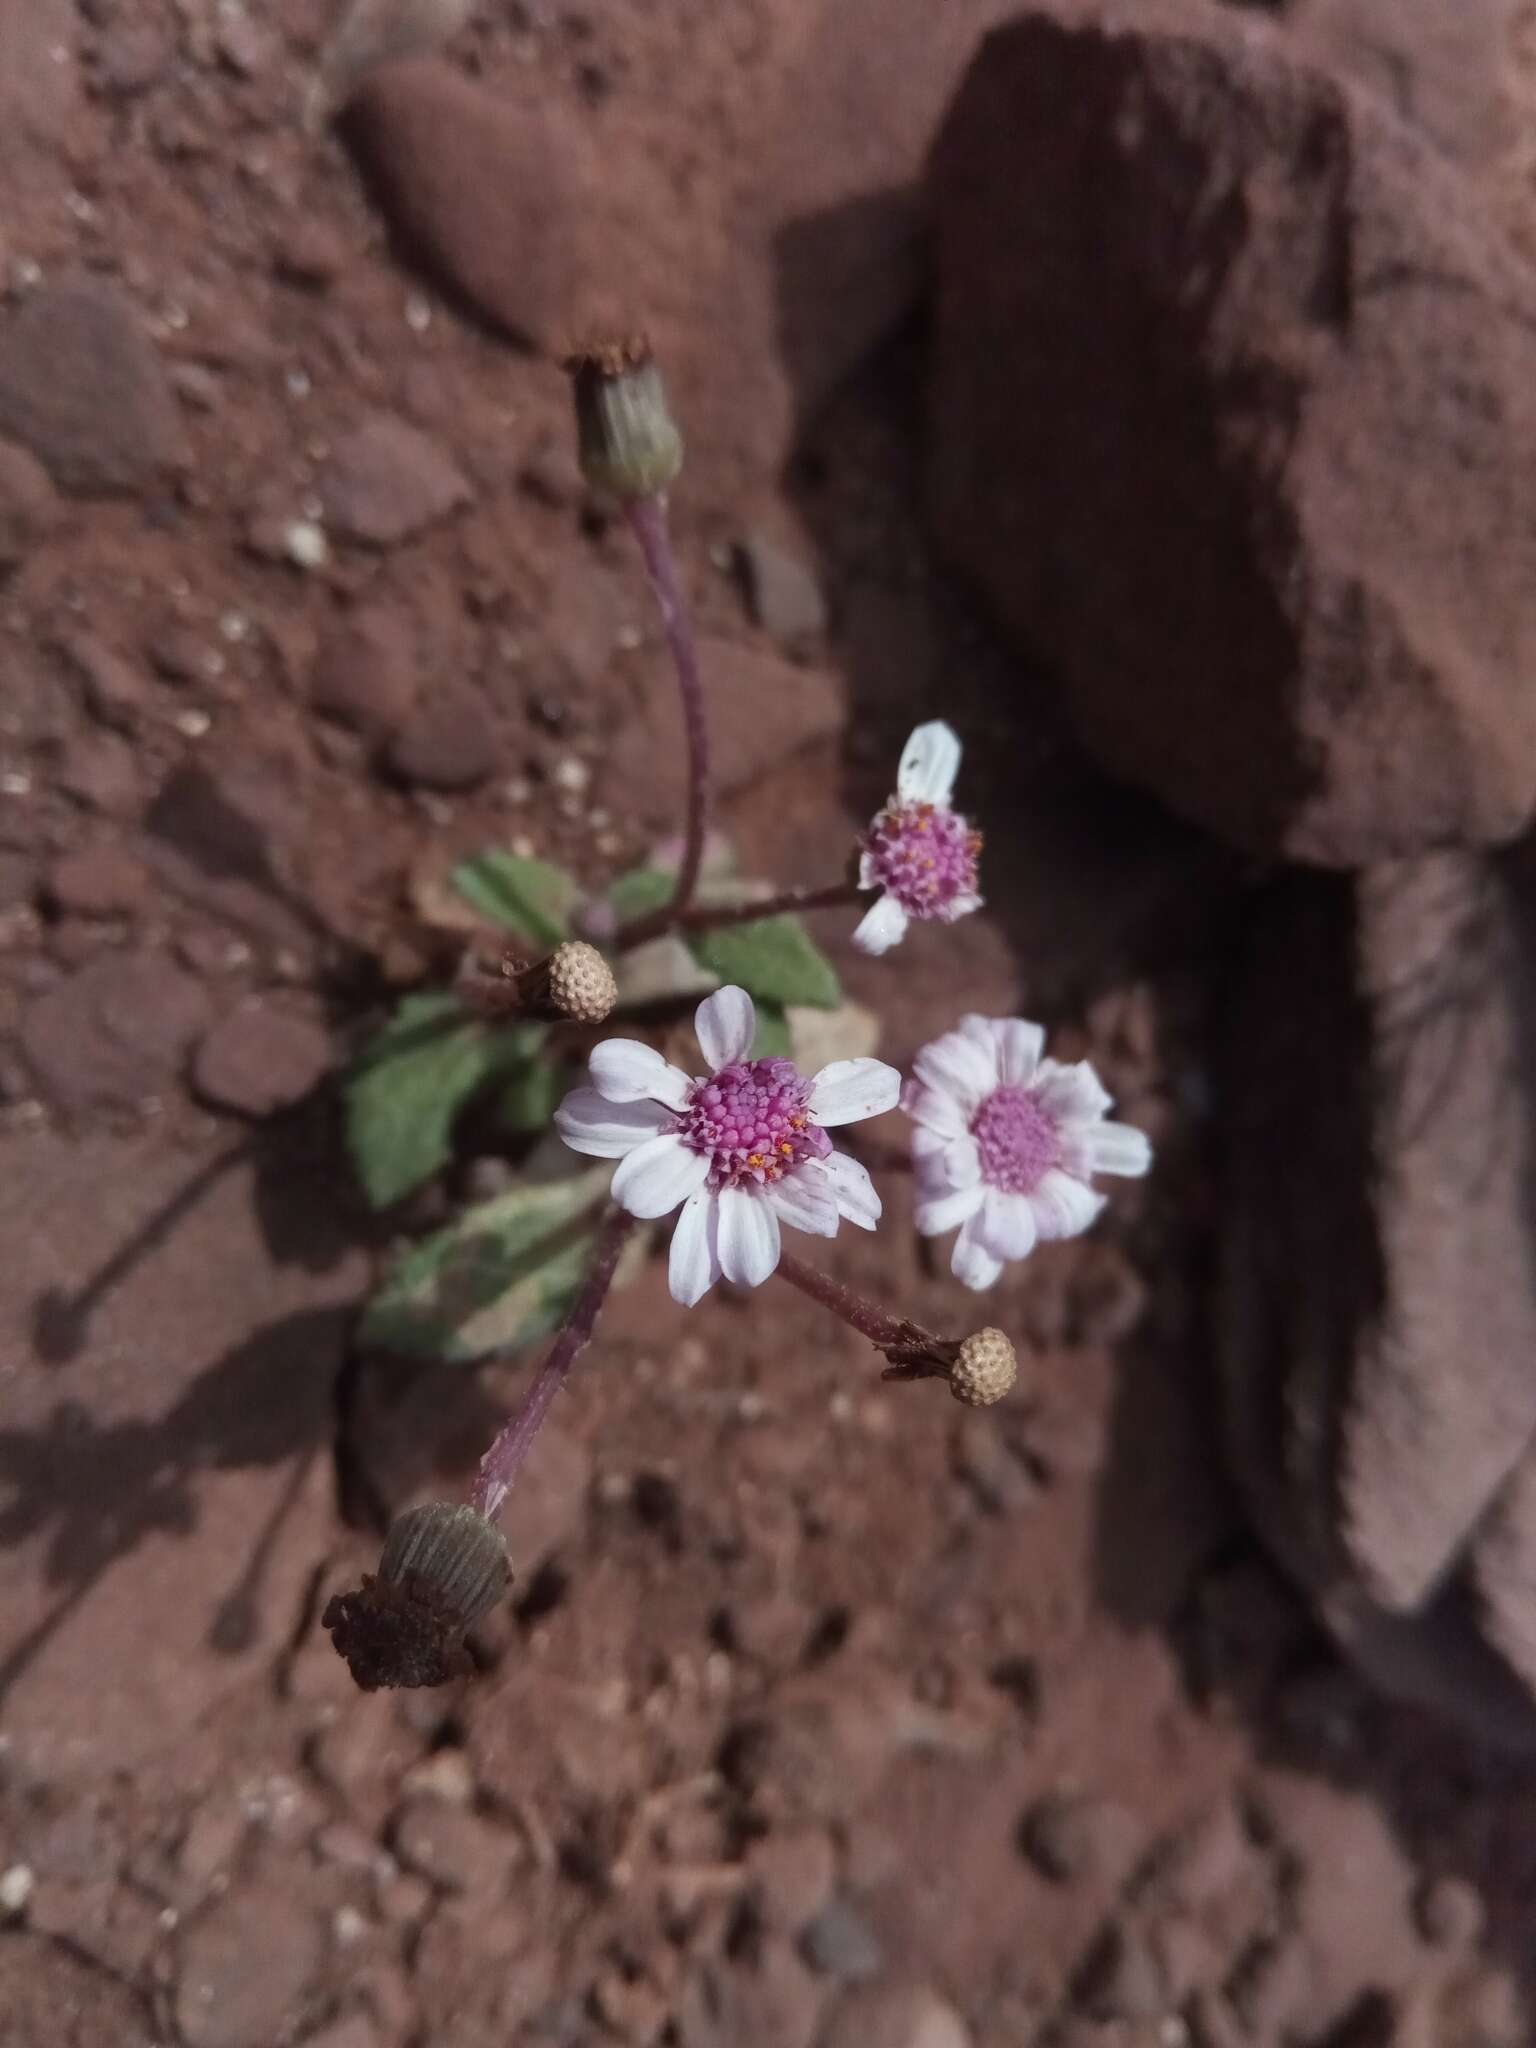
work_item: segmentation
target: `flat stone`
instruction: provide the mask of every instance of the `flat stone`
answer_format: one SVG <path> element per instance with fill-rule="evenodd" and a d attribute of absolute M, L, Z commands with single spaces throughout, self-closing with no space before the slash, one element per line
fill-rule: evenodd
<path fill-rule="evenodd" d="M 406 613 L 369 605 L 348 613 L 330 625 L 320 642 L 309 681 L 310 702 L 317 711 L 375 740 L 389 736 L 405 721 L 415 704 L 420 683 L 414 623 Z"/>
<path fill-rule="evenodd" d="M 478 787 L 496 769 L 499 753 L 496 732 L 482 694 L 470 684 L 450 682 L 432 690 L 406 717 L 394 733 L 387 751 L 388 765 L 403 782 L 446 794 Z"/>
<path fill-rule="evenodd" d="M 209 1002 L 201 983 L 157 953 L 109 953 L 34 1000 L 21 1017 L 21 1046 L 46 1097 L 66 1114 L 136 1107 L 174 1083 L 192 1043 L 207 1023 Z"/>
<path fill-rule="evenodd" d="M 739 544 L 738 558 L 752 620 L 783 645 L 792 648 L 813 642 L 824 635 L 827 625 L 826 603 L 816 574 L 805 562 L 776 545 L 765 533 L 755 531 Z"/>
<path fill-rule="evenodd" d="M 500 1898 L 519 1850 L 516 1838 L 464 1807 L 434 1797 L 420 1797 L 410 1800 L 396 1818 L 390 1837 L 400 1863 L 441 1890 L 472 1895 L 477 1902 L 488 1903 Z"/>
<path fill-rule="evenodd" d="M 154 486 L 187 458 L 180 415 L 158 355 L 132 304 L 115 286 L 91 280 L 65 282 L 38 290 L 0 329 L 0 432 L 29 449 L 61 490 L 80 495 L 136 495 Z"/>
<path fill-rule="evenodd" d="M 863 1986 L 845 1995 L 832 2011 L 818 2048 L 971 2048 L 971 2033 L 962 2017 L 949 2002 L 928 1986 Z"/>
<path fill-rule="evenodd" d="M 62 912 L 85 916 L 125 915 L 141 908 L 147 899 L 149 879 L 143 864 L 118 845 L 102 843 L 60 857 L 49 869 L 44 891 L 49 903 Z"/>
<path fill-rule="evenodd" d="M 58 528 L 61 516 L 60 502 L 45 468 L 27 449 L 8 441 L 0 441 L 0 574 L 14 569 Z"/>
<path fill-rule="evenodd" d="M 869 1981 L 880 1973 L 885 1963 L 885 1948 L 867 1917 L 852 1900 L 838 1895 L 829 1900 L 802 1929 L 797 1946 L 806 1962 L 819 1974 L 852 1983 Z"/>
<path fill-rule="evenodd" d="M 103 1785 L 116 1773 L 175 1784 L 198 1730 L 222 1705 L 245 1695 L 267 1712 L 273 1663 L 288 1647 L 335 1527 L 330 1465 L 334 1388 L 354 1307 L 367 1283 L 367 1261 L 350 1243 L 353 1196 L 320 1162 L 268 1150 L 259 1175 L 250 1156 L 231 1156 L 226 1136 L 203 1152 L 167 1146 L 164 1136 L 68 1138 L 45 1129 L 11 1137 L 11 1171 L 0 1184 L 0 1230 L 20 1283 L 0 1313 L 0 1349 L 24 1365 L 7 1382 L 8 1490 L 18 1536 L 0 1552 L 0 1604 L 8 1618 L 2 1683 L 10 1765 L 26 1780 Z M 275 1173 L 285 1191 L 280 1219 L 271 1211 L 263 1185 Z"/>
<path fill-rule="evenodd" d="M 320 1924 L 314 1914 L 282 1891 L 242 1887 L 191 1926 L 183 1943 L 175 2003 L 176 2019 L 187 2048 L 265 2048 L 292 2026 L 324 1955 Z"/>
<path fill-rule="evenodd" d="M 338 441 L 317 479 L 317 490 L 329 529 L 339 537 L 385 550 L 417 536 L 467 503 L 472 495 L 468 481 L 440 445 L 400 418 L 380 414 Z"/>
<path fill-rule="evenodd" d="M 192 1061 L 192 1080 L 197 1093 L 211 1105 L 256 1118 L 266 1117 L 295 1104 L 314 1091 L 332 1067 L 333 1051 L 330 1036 L 318 1016 L 280 1003 L 256 997 L 225 1016 L 202 1038 Z"/>

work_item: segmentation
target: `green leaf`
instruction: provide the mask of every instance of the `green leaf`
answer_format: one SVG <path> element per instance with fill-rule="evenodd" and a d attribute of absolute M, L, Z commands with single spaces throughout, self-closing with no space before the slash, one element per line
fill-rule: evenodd
<path fill-rule="evenodd" d="M 756 1032 L 750 1056 L 754 1059 L 792 1056 L 793 1049 L 790 1024 L 782 1005 L 766 1000 L 756 1002 Z"/>
<path fill-rule="evenodd" d="M 575 1083 L 576 1076 L 568 1065 L 543 1057 L 533 1057 L 516 1067 L 510 1075 L 498 1101 L 499 1116 L 504 1127 L 520 1135 L 532 1134 L 548 1128 L 563 1097 Z"/>
<path fill-rule="evenodd" d="M 528 1058 L 527 1026 L 497 1031 L 466 1015 L 452 994 L 411 996 L 357 1058 L 344 1090 L 347 1139 L 363 1188 L 374 1208 L 385 1208 L 412 1192 L 449 1160 L 453 1121 L 470 1096 L 507 1063 Z"/>
<path fill-rule="evenodd" d="M 676 886 L 676 876 L 654 868 L 644 867 L 632 870 L 616 879 L 608 888 L 607 897 L 621 924 L 648 914 L 670 901 Z"/>
<path fill-rule="evenodd" d="M 791 915 L 779 915 L 747 923 L 726 926 L 689 936 L 694 956 L 725 983 L 737 983 L 758 1001 L 832 1009 L 840 1000 L 840 985 L 831 965 L 813 943 L 798 918 Z"/>
<path fill-rule="evenodd" d="M 537 859 L 519 856 L 500 848 L 492 848 L 457 865 L 450 876 L 455 887 L 481 914 L 545 947 L 553 947 L 570 936 L 570 916 L 581 894 L 574 878 L 560 868 Z"/>
<path fill-rule="evenodd" d="M 360 1330 L 364 1342 L 411 1355 L 464 1363 L 539 1340 L 560 1325 L 582 1283 L 596 1234 L 596 1215 L 612 1170 L 606 1164 L 560 1182 L 518 1188 L 466 1211 L 455 1223 L 412 1250 L 397 1265 L 364 1313 Z"/>

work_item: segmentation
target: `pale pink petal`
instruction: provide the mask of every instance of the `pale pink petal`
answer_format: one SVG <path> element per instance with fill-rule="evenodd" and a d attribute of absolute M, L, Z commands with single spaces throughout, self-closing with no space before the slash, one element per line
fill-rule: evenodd
<path fill-rule="evenodd" d="M 633 1039 L 608 1039 L 594 1047 L 589 1060 L 590 1079 L 598 1092 L 612 1102 L 624 1103 L 649 1099 L 664 1103 L 676 1111 L 686 1106 L 693 1083 L 680 1070 L 670 1065 L 654 1048 Z"/>
<path fill-rule="evenodd" d="M 995 1047 L 986 1048 L 960 1031 L 947 1033 L 923 1047 L 914 1060 L 914 1071 L 921 1083 L 955 1098 L 967 1122 L 999 1084 Z"/>
<path fill-rule="evenodd" d="M 897 794 L 905 802 L 924 801 L 940 805 L 948 805 L 961 758 L 961 743 L 953 730 L 943 721 L 932 721 L 914 729 L 903 750 L 897 775 Z"/>
<path fill-rule="evenodd" d="M 952 1137 L 961 1135 L 966 1129 L 966 1117 L 955 1097 L 943 1090 L 924 1087 L 921 1083 L 909 1080 L 904 1087 L 902 1105 L 905 1112 L 915 1123 L 941 1136 Z"/>
<path fill-rule="evenodd" d="M 1045 1040 L 1044 1028 L 1037 1024 L 1017 1019 L 994 1020 L 991 1028 L 996 1045 L 1000 1077 L 1005 1085 L 1023 1087 L 1033 1080 L 1039 1067 Z"/>
<path fill-rule="evenodd" d="M 1094 1126 L 1085 1133 L 1087 1147 L 1094 1171 L 1133 1177 L 1143 1177 L 1150 1169 L 1152 1155 L 1150 1142 L 1143 1132 L 1123 1123 L 1109 1121 Z"/>
<path fill-rule="evenodd" d="M 874 857 L 868 850 L 861 852 L 858 873 L 858 885 L 861 890 L 870 890 L 877 886 L 879 878 L 879 867 Z"/>
<path fill-rule="evenodd" d="M 986 1191 L 978 1184 L 973 1186 L 919 1199 L 916 1208 L 917 1229 L 924 1235 L 939 1235 L 966 1222 L 980 1211 Z"/>
<path fill-rule="evenodd" d="M 1083 1125 L 1102 1117 L 1111 1105 L 1111 1098 L 1103 1087 L 1090 1063 L 1086 1061 L 1063 1065 L 1050 1061 L 1042 1061 L 1033 1086 L 1042 1106 L 1063 1126 Z"/>
<path fill-rule="evenodd" d="M 839 1215 L 859 1227 L 873 1230 L 882 1215 L 882 1201 L 866 1168 L 859 1162 L 844 1154 L 834 1152 L 820 1163 L 831 1184 Z"/>
<path fill-rule="evenodd" d="M 700 1004 L 695 1014 L 695 1031 L 707 1065 L 711 1072 L 747 1059 L 756 1033 L 755 1011 L 752 999 L 740 987 L 728 985 L 714 992 Z"/>
<path fill-rule="evenodd" d="M 569 1093 L 556 1111 L 554 1122 L 566 1144 L 578 1152 L 596 1157 L 619 1158 L 660 1133 L 672 1119 L 673 1111 L 651 1100 L 616 1104 L 598 1093 L 595 1088 L 583 1087 Z"/>
<path fill-rule="evenodd" d="M 909 922 L 908 913 L 895 896 L 886 893 L 868 910 L 852 934 L 852 943 L 856 949 L 870 956 L 878 957 L 890 950 L 905 937 Z"/>
<path fill-rule="evenodd" d="M 1081 1181 L 1054 1167 L 1047 1172 L 1028 1198 L 1033 1208 L 1040 1242 L 1055 1241 L 1076 1236 L 1089 1228 L 1105 1206 L 1105 1198 L 1095 1193 Z"/>
<path fill-rule="evenodd" d="M 753 1193 L 742 1187 L 722 1189 L 718 1198 L 718 1252 L 724 1276 L 739 1286 L 756 1286 L 773 1274 L 780 1256 L 780 1234 L 777 1216 L 761 1193 Z"/>
<path fill-rule="evenodd" d="M 975 1185 L 983 1179 L 979 1148 L 975 1139 L 967 1133 L 958 1138 L 946 1141 L 942 1153 L 936 1155 L 936 1167 L 928 1171 L 942 1171 L 946 1186 L 956 1189 Z"/>
<path fill-rule="evenodd" d="M 669 1290 L 673 1299 L 683 1306 L 692 1307 L 720 1276 L 720 1264 L 716 1244 L 718 1219 L 716 1194 L 702 1186 L 683 1204 L 672 1236 L 669 1255 Z"/>
<path fill-rule="evenodd" d="M 764 1197 L 781 1222 L 809 1234 L 827 1237 L 836 1236 L 840 1214 L 833 1188 L 821 1162 L 811 1161 L 764 1188 Z"/>
<path fill-rule="evenodd" d="M 622 1158 L 612 1181 L 612 1198 L 634 1216 L 645 1219 L 663 1216 L 688 1198 L 702 1185 L 709 1171 L 708 1159 L 686 1146 L 674 1133 L 650 1140 Z"/>
<path fill-rule="evenodd" d="M 858 1121 L 897 1107 L 903 1082 L 898 1069 L 870 1057 L 832 1062 L 813 1077 L 807 1105 L 810 1115 L 819 1126 L 830 1127 Z"/>
<path fill-rule="evenodd" d="M 1002 1262 L 986 1249 L 978 1234 L 979 1216 L 967 1222 L 959 1232 L 952 1254 L 952 1272 L 967 1287 L 981 1292 L 995 1284 L 1003 1269 Z"/>
<path fill-rule="evenodd" d="M 1033 1250 L 1037 1239 L 1037 1228 L 1034 1210 L 1028 1197 L 993 1189 L 988 1191 L 976 1229 L 981 1242 L 993 1256 L 1005 1262 L 1024 1259 Z"/>

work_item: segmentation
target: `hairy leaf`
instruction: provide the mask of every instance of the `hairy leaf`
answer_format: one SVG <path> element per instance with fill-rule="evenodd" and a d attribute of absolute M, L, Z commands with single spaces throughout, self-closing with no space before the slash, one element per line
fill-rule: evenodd
<path fill-rule="evenodd" d="M 461 895 L 486 917 L 544 947 L 554 947 L 570 935 L 570 918 L 580 894 L 576 880 L 560 867 L 537 859 L 516 855 L 505 849 L 492 848 L 457 865 L 451 879 Z"/>

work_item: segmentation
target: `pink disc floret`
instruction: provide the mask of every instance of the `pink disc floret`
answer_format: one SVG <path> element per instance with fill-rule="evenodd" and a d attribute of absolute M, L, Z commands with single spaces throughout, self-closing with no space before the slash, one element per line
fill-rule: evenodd
<path fill-rule="evenodd" d="M 983 1179 L 993 1187 L 1010 1194 L 1031 1194 L 1047 1173 L 1060 1162 L 1062 1150 L 1060 1129 L 1035 1092 L 1023 1087 L 1003 1085 L 986 1097 L 970 1126 L 978 1148 Z"/>
<path fill-rule="evenodd" d="M 894 801 L 873 820 L 863 844 L 868 863 L 866 886 L 879 886 L 895 898 L 910 915 L 919 918 L 944 918 L 953 906 L 976 896 L 981 836 L 963 816 L 946 806 L 923 801 Z"/>
<path fill-rule="evenodd" d="M 825 1158 L 833 1148 L 828 1134 L 809 1119 L 808 1103 L 811 1085 L 787 1058 L 771 1058 L 732 1063 L 697 1084 L 675 1127 L 684 1144 L 710 1161 L 709 1185 L 713 1189 L 776 1182 L 807 1161 Z"/>

